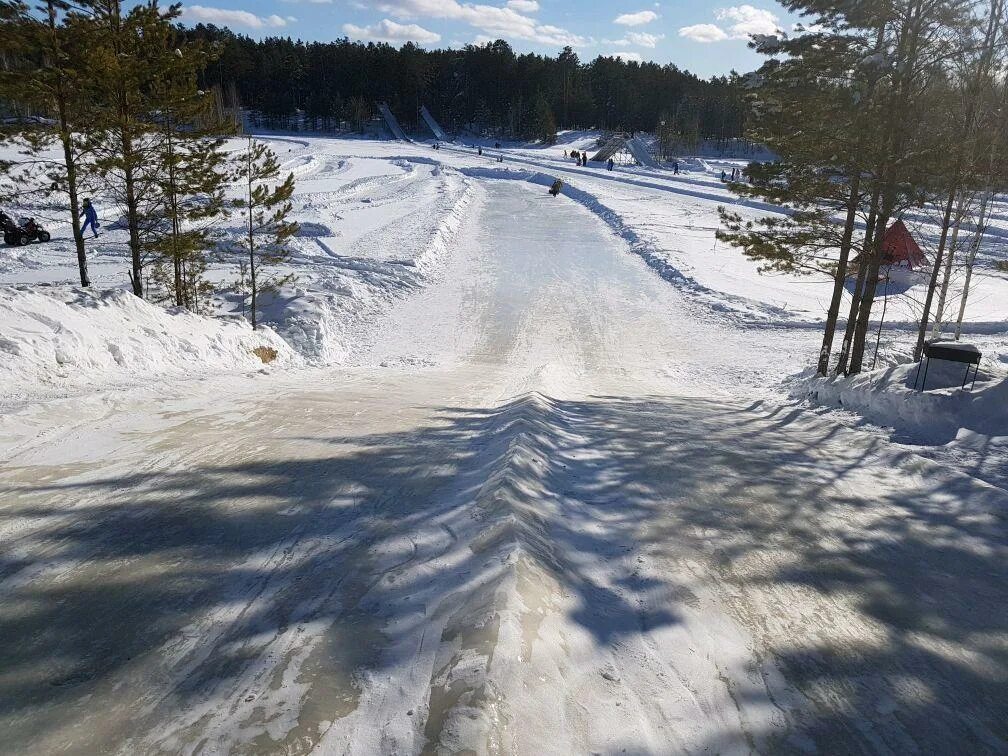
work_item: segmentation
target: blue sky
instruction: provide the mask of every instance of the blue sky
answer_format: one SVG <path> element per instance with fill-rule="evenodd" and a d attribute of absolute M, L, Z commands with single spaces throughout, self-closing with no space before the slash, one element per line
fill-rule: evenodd
<path fill-rule="evenodd" d="M 184 18 L 188 21 L 214 23 L 254 37 L 273 35 L 324 41 L 347 36 L 353 39 L 385 41 L 398 46 L 410 40 L 428 48 L 454 47 L 504 38 L 517 50 L 555 54 L 569 43 L 584 61 L 602 54 L 674 64 L 705 77 L 756 68 L 760 59 L 745 47 L 750 33 L 773 33 L 775 29 L 789 29 L 795 20 L 773 1 L 734 4 L 700 3 L 678 0 L 670 2 L 601 2 L 597 0 L 387 0 L 201 0 L 207 4 L 185 3 Z"/>

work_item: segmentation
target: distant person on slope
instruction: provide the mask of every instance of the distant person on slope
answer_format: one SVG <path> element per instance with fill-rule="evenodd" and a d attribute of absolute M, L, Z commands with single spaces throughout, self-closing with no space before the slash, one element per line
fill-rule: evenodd
<path fill-rule="evenodd" d="M 483 151 L 481 146 L 479 146 L 478 149 L 478 155 L 481 156 L 483 155 Z"/>
<path fill-rule="evenodd" d="M 679 173 L 679 165 L 678 161 L 673 162 L 674 175 L 678 175 Z"/>
<path fill-rule="evenodd" d="M 581 164 L 582 166 L 587 167 L 588 161 L 588 157 L 586 152 L 582 151 L 581 154 Z"/>
<path fill-rule="evenodd" d="M 611 172 L 612 170 L 613 172 L 614 165 L 614 161 L 611 157 L 608 161 L 607 166 L 607 170 Z"/>
<path fill-rule="evenodd" d="M 557 197 L 561 190 L 563 185 L 562 179 L 557 178 L 550 187 L 549 192 L 553 197 Z"/>
<path fill-rule="evenodd" d="M 83 199 L 82 211 L 85 221 L 81 229 L 82 236 L 86 229 L 90 226 L 95 238 L 99 235 L 99 227 L 96 210 L 88 198 Z"/>

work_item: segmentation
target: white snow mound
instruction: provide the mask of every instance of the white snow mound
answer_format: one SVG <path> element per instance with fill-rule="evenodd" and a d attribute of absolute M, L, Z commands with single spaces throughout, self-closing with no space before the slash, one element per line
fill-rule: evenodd
<path fill-rule="evenodd" d="M 211 318 L 193 314 L 181 308 L 166 308 L 146 301 L 123 289 L 93 290 L 67 286 L 45 287 L 19 285 L 0 287 L 0 378 L 6 399 L 38 395 L 40 389 L 65 389 L 160 377 L 191 375 L 212 371 L 262 368 L 263 360 L 252 351 L 260 346 L 276 350 L 275 365 L 300 363 L 300 358 L 269 328 L 254 331 L 246 321 L 234 318 Z"/>
<path fill-rule="evenodd" d="M 853 376 L 822 379 L 806 373 L 797 382 L 792 394 L 822 405 L 842 407 L 877 425 L 894 428 L 902 436 L 920 443 L 945 443 L 965 432 L 991 437 L 1008 435 L 1008 380 L 1003 374 L 981 371 L 974 387 L 967 381 L 965 389 L 961 388 L 965 365 L 933 360 L 927 371 L 927 391 L 914 390 L 918 367 L 916 363 L 904 364 Z"/>

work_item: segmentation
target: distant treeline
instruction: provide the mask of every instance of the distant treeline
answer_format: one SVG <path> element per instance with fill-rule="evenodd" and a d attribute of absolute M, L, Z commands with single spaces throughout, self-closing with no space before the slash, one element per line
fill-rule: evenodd
<path fill-rule="evenodd" d="M 386 44 L 352 42 L 346 39 L 325 43 L 268 38 L 258 41 L 217 27 L 200 25 L 184 33 L 219 45 L 220 57 L 205 70 L 203 86 L 216 86 L 238 98 L 241 105 L 256 112 L 266 127 L 332 129 L 343 123 L 358 129 L 371 117 L 376 102 L 386 101 L 407 129 L 418 127 L 418 108 L 425 103 L 448 130 L 473 129 L 506 137 L 549 138 L 559 128 L 587 127 L 630 130 L 660 130 L 660 124 L 686 142 L 707 138 L 728 139 L 744 134 L 745 104 L 734 76 L 703 80 L 677 67 L 602 57 L 584 64 L 570 47 L 555 57 L 516 53 L 504 40 L 452 50 L 426 50 L 409 43 L 398 49 Z"/>

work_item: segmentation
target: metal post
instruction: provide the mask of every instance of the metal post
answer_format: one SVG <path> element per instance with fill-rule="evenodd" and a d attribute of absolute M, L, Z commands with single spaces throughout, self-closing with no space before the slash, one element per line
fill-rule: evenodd
<path fill-rule="evenodd" d="M 884 298 L 884 303 L 878 330 L 876 345 L 871 371 L 875 370 L 880 343 L 881 334 L 887 307 L 888 296 L 888 292 L 890 280 L 891 264 L 886 270 Z"/>

